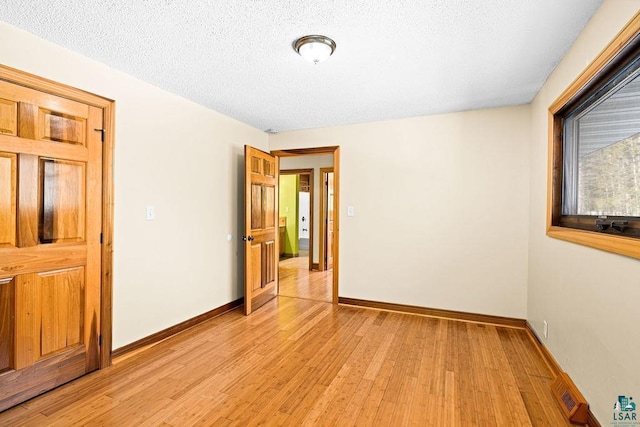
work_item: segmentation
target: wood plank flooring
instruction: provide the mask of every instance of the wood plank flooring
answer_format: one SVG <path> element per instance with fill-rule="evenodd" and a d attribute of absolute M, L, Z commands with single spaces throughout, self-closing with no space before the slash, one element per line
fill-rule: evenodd
<path fill-rule="evenodd" d="M 308 257 L 296 257 L 283 260 L 279 262 L 279 295 L 299 298 L 303 298 L 320 301 L 332 302 L 332 281 L 333 279 L 332 270 L 324 271 L 309 271 Z"/>
<path fill-rule="evenodd" d="M 280 296 L 246 318 L 239 309 L 207 321 L 149 348 L 118 358 L 112 367 L 91 374 L 0 414 L 0 426 L 59 426 L 80 425 L 103 426 L 277 425 L 466 426 L 568 426 L 551 396 L 550 385 L 552 375 L 524 330 L 353 307 Z"/>

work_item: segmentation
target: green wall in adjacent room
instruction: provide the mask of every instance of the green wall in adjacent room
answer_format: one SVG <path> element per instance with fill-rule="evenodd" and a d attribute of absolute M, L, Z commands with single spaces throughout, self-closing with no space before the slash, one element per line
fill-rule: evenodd
<path fill-rule="evenodd" d="M 280 175 L 279 188 L 279 217 L 286 217 L 286 229 L 284 247 L 284 253 L 289 256 L 298 254 L 299 250 L 298 243 L 298 229 L 297 225 L 298 211 L 298 199 L 299 179 L 298 175 Z"/>

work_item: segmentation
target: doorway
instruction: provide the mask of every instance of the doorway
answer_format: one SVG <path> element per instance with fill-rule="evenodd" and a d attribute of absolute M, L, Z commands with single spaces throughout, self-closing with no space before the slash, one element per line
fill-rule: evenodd
<path fill-rule="evenodd" d="M 314 222 L 314 168 L 298 169 L 283 169 L 281 166 L 279 182 L 279 227 L 280 243 L 279 252 L 281 261 L 290 258 L 298 258 L 294 264 L 313 270 L 315 230 L 313 226 Z"/>
<path fill-rule="evenodd" d="M 339 154 L 338 147 L 325 147 L 318 149 L 290 150 L 272 152 L 280 157 L 280 244 L 281 259 L 279 265 L 279 295 L 337 303 L 337 270 L 335 261 L 333 267 L 327 270 L 325 256 L 321 254 L 321 246 L 324 255 L 327 249 L 326 240 L 321 232 L 320 216 L 321 205 L 326 207 L 327 203 L 320 200 L 323 182 L 321 170 L 328 169 L 334 173 L 334 181 L 337 185 L 338 178 L 335 172 Z M 334 183 L 331 212 L 337 211 L 336 185 Z M 332 247 L 330 259 L 336 259 L 337 250 L 336 231 L 332 239 L 335 243 Z M 308 217 L 306 213 L 306 197 L 309 205 Z M 287 195 L 287 188 L 294 189 Z M 309 249 L 306 253 L 307 242 Z M 337 231 L 335 223 L 333 228 Z M 324 224 L 322 230 L 327 228 Z"/>

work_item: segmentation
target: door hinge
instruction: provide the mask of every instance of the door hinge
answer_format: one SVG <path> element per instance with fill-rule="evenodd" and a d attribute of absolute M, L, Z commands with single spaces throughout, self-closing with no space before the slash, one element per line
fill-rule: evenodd
<path fill-rule="evenodd" d="M 101 346 L 102 346 L 102 337 L 100 334 L 98 337 L 98 345 Z"/>
<path fill-rule="evenodd" d="M 104 129 L 93 129 L 96 131 L 101 132 L 101 142 L 104 142 L 104 139 L 106 130 Z"/>
<path fill-rule="evenodd" d="M 103 242 L 103 233 L 100 233 L 100 244 L 104 243 Z"/>

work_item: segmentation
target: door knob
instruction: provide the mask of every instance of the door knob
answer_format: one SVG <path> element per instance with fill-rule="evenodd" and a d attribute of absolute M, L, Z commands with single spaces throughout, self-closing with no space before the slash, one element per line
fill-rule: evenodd
<path fill-rule="evenodd" d="M 254 239 L 254 237 L 250 235 L 248 236 L 242 236 L 242 240 L 245 241 L 253 241 Z"/>

